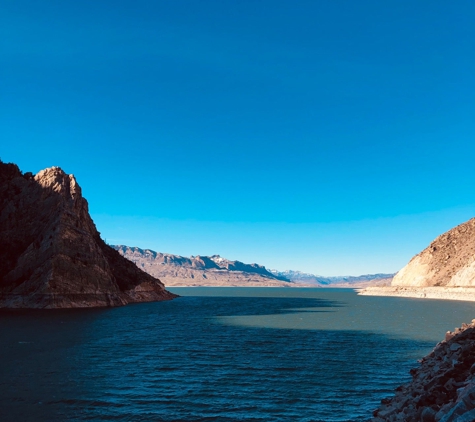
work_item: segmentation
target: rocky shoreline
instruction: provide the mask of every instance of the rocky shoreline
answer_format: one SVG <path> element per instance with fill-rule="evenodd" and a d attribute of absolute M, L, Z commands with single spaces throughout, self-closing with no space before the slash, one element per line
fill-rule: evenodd
<path fill-rule="evenodd" d="M 433 422 L 470 422 L 475 421 L 475 318 L 471 324 L 464 324 L 453 332 L 447 332 L 444 340 L 437 345 L 432 352 L 420 361 L 420 366 L 410 371 L 413 378 L 411 382 L 397 388 L 395 396 L 391 398 L 383 399 L 379 408 L 373 412 L 372 422 L 395 422 L 410 421 Z"/>
<path fill-rule="evenodd" d="M 364 289 L 357 289 L 358 295 L 375 296 L 389 296 L 413 298 L 449 300 L 475 301 L 475 287 L 421 287 L 399 286 L 390 286 L 388 287 L 368 287 Z"/>

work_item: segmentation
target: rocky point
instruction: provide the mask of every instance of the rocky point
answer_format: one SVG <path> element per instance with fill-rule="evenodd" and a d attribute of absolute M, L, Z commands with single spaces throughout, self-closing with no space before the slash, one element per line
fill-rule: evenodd
<path fill-rule="evenodd" d="M 35 175 L 28 173 L 23 174 L 15 164 L 8 164 L 0 162 L 0 308 L 68 308 L 124 305 L 131 302 L 154 301 L 171 299 L 176 296 L 167 291 L 159 280 L 142 271 L 103 241 L 88 212 L 88 205 L 74 176 L 66 174 L 60 167 L 47 168 Z"/>

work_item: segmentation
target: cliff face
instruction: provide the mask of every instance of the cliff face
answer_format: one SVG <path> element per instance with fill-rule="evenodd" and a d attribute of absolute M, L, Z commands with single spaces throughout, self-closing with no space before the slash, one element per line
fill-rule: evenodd
<path fill-rule="evenodd" d="M 30 173 L 22 174 L 16 165 L 0 163 L 0 307 L 21 308 L 58 308 L 124 305 L 131 302 L 172 299 L 174 295 L 166 291 L 160 281 L 141 271 L 103 242 L 89 214 L 87 201 L 82 197 L 82 192 L 73 175 L 67 175 L 58 166 L 41 171 L 35 177 Z"/>
<path fill-rule="evenodd" d="M 452 229 L 438 237 L 424 250 L 417 255 L 402 269 L 397 273 L 390 286 L 432 287 L 430 286 L 459 287 L 475 287 L 475 218 L 474 218 Z"/>
<path fill-rule="evenodd" d="M 264 267 L 257 264 L 246 264 L 239 261 L 231 261 L 217 255 L 209 256 L 197 256 L 189 258 L 177 255 L 156 252 L 148 249 L 119 245 L 113 247 L 123 256 L 133 262 L 140 268 L 152 275 L 159 278 L 168 286 L 287 286 L 291 284 L 287 279 L 273 275 Z"/>

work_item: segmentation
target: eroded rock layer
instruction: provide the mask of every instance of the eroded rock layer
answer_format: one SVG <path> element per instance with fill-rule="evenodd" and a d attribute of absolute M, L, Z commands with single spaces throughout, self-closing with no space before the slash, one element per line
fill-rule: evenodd
<path fill-rule="evenodd" d="M 58 167 L 47 168 L 34 176 L 30 173 L 22 174 L 16 165 L 0 162 L 0 307 L 15 308 L 62 308 L 124 305 L 131 302 L 150 301 L 171 299 L 175 296 L 167 291 L 160 281 L 139 269 L 103 242 L 89 214 L 87 201 L 82 197 L 82 192 L 73 175 L 68 175 Z"/>

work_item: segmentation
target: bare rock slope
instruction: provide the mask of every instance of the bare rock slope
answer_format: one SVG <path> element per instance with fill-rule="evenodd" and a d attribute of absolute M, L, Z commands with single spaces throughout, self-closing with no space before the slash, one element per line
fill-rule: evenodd
<path fill-rule="evenodd" d="M 68 175 L 58 167 L 45 169 L 34 176 L 30 173 L 22 174 L 16 165 L 0 162 L 0 308 L 65 308 L 124 305 L 131 302 L 151 301 L 171 299 L 176 296 L 166 290 L 160 281 L 140 270 L 110 247 L 102 240 L 89 214 L 87 201 L 82 197 L 81 189 L 73 175 Z"/>
<path fill-rule="evenodd" d="M 418 254 L 402 269 L 397 273 L 392 282 L 391 286 L 406 286 L 427 287 L 431 286 L 464 287 L 475 287 L 475 218 L 474 218 L 452 229 L 436 238 L 427 248 Z"/>
<path fill-rule="evenodd" d="M 255 264 L 246 264 L 239 261 L 231 261 L 217 255 L 209 256 L 194 256 L 189 258 L 177 255 L 156 252 L 149 249 L 143 249 L 121 245 L 112 246 L 123 256 L 133 262 L 140 268 L 152 275 L 161 279 L 166 286 L 219 286 L 280 287 L 293 285 L 290 281 L 285 278 L 274 275 L 261 265 Z"/>
<path fill-rule="evenodd" d="M 412 258 L 410 262 L 396 274 L 391 283 L 391 287 L 385 288 L 369 288 L 361 292 L 361 294 L 374 295 L 383 295 L 448 299 L 475 300 L 475 217 L 468 221 L 450 230 L 436 238 L 427 248 Z"/>

